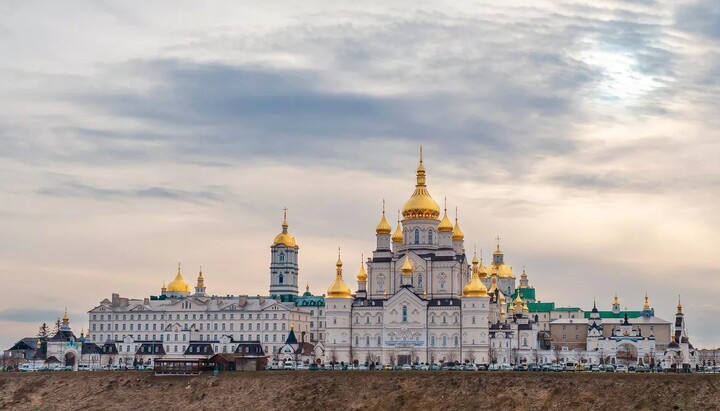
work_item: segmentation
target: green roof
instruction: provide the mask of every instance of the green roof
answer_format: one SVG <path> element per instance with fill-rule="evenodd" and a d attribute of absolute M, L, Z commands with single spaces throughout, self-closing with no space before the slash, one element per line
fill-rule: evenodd
<path fill-rule="evenodd" d="M 627 312 L 628 318 L 638 318 L 643 315 L 643 311 L 621 311 L 617 313 L 610 311 L 599 311 L 600 318 L 623 318 Z M 589 318 L 591 313 L 589 310 L 584 313 L 584 318 Z"/>
<path fill-rule="evenodd" d="M 515 292 L 512 296 L 511 296 L 513 300 L 517 297 L 518 291 L 521 295 L 521 298 L 526 299 L 535 300 L 535 290 L 532 286 L 527 288 L 517 288 Z"/>
<path fill-rule="evenodd" d="M 553 311 L 555 307 L 555 303 L 553 302 L 536 302 L 532 303 L 527 303 L 529 312 L 548 312 Z"/>

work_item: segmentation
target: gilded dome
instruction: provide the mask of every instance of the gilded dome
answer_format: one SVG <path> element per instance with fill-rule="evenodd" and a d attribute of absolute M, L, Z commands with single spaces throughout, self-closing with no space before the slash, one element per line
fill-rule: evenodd
<path fill-rule="evenodd" d="M 481 278 L 484 278 L 488 276 L 488 271 L 486 266 L 482 263 L 482 259 L 481 258 L 478 268 L 478 273 Z"/>
<path fill-rule="evenodd" d="M 376 233 L 379 234 L 390 234 L 392 230 L 391 227 L 387 221 L 385 216 L 385 212 L 384 199 L 383 201 L 383 207 L 382 216 L 380 221 L 376 228 Z"/>
<path fill-rule="evenodd" d="M 648 295 L 646 291 L 645 298 L 645 299 L 643 307 L 644 310 L 648 310 L 651 309 L 651 304 L 650 306 Z"/>
<path fill-rule="evenodd" d="M 336 278 L 332 285 L 328 288 L 327 293 L 327 298 L 352 298 L 351 288 L 344 282 L 342 275 L 342 262 L 339 254 L 338 259 L 336 265 Z"/>
<path fill-rule="evenodd" d="M 283 245 L 287 247 L 298 247 L 295 239 L 292 235 L 288 233 L 288 225 L 286 215 L 287 208 L 284 211 L 284 219 L 282 225 L 282 232 L 275 237 L 273 241 L 273 246 L 279 245 Z"/>
<path fill-rule="evenodd" d="M 364 263 L 362 260 L 361 263 L 360 270 L 357 275 L 357 280 L 360 281 L 367 281 L 368 276 L 365 269 Z"/>
<path fill-rule="evenodd" d="M 402 243 L 403 241 L 403 234 L 401 226 L 399 220 L 396 229 L 391 238 L 393 243 Z"/>
<path fill-rule="evenodd" d="M 619 299 L 617 295 L 617 293 L 615 293 L 614 300 L 613 298 L 612 305 L 620 305 L 620 303 Z"/>
<path fill-rule="evenodd" d="M 460 241 L 464 240 L 464 234 L 460 228 L 457 217 L 455 219 L 455 225 L 453 229 L 453 233 L 452 237 L 453 241 Z"/>
<path fill-rule="evenodd" d="M 173 281 L 170 282 L 167 286 L 167 291 L 173 293 L 190 293 L 190 286 L 184 279 L 181 273 L 180 269 L 180 265 L 178 263 L 178 271 L 176 276 Z"/>
<path fill-rule="evenodd" d="M 447 213 L 447 208 L 445 208 L 443 217 L 439 225 L 438 226 L 438 231 L 441 232 L 452 232 L 453 230 L 453 225 L 449 219 Z"/>
<path fill-rule="evenodd" d="M 420 161 L 417 169 L 416 184 L 415 190 L 408 201 L 403 205 L 402 214 L 404 219 L 432 219 L 437 220 L 440 213 L 440 209 L 438 205 L 431 196 L 427 189 L 425 171 L 422 156 L 422 146 L 421 148 Z"/>
<path fill-rule="evenodd" d="M 412 275 L 413 269 L 409 259 L 409 254 L 406 254 L 406 258 L 404 263 L 401 269 L 402 273 L 402 275 Z"/>
<path fill-rule="evenodd" d="M 505 278 L 513 277 L 513 272 L 512 267 L 504 264 L 502 264 L 498 266 L 498 276 Z"/>
<path fill-rule="evenodd" d="M 463 297 L 487 297 L 487 288 L 485 287 L 476 271 L 475 271 L 468 282 L 463 289 Z"/>
<path fill-rule="evenodd" d="M 491 286 L 488 292 L 489 293 L 491 294 L 498 290 L 497 283 L 497 275 L 493 275 L 491 279 Z"/>

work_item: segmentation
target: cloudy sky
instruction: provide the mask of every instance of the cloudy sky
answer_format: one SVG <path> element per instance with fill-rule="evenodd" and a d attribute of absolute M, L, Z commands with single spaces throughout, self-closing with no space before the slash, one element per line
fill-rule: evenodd
<path fill-rule="evenodd" d="M 322 294 L 333 278 L 337 246 L 342 246 L 347 278 L 353 284 L 361 257 L 374 249 L 374 230 L 385 198 L 391 218 L 412 192 L 419 144 L 424 146 L 429 189 L 439 203 L 446 195 L 450 207 L 458 207 L 467 247 L 490 250 L 500 234 L 507 260 L 518 269 L 524 265 L 542 300 L 564 305 L 607 308 L 615 291 L 628 309 L 640 309 L 646 289 L 658 315 L 670 320 L 681 294 L 692 341 L 699 346 L 720 346 L 718 319 L 720 203 L 720 4 L 716 0 L 530 1 L 300 1 L 226 2 L 166 1 L 140 2 L 83 1 L 63 2 L 21 0 L 0 2 L 0 267 L 3 295 L 0 305 L 0 343 L 5 348 L 20 337 L 34 334 L 40 321 L 53 322 L 67 305 L 77 332 L 87 321 L 86 311 L 113 293 L 139 298 L 158 293 L 163 281 L 172 280 L 178 260 L 191 282 L 202 264 L 209 293 L 264 294 L 268 287 L 269 248 L 287 205 L 290 230 L 300 243 L 301 281 Z"/>

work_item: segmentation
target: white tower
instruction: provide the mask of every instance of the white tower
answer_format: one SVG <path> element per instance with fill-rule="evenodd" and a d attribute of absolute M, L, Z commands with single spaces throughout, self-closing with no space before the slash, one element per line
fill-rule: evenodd
<path fill-rule="evenodd" d="M 353 300 L 350 288 L 344 281 L 342 274 L 342 262 L 338 250 L 338 259 L 336 265 L 336 275 L 335 280 L 332 285 L 328 288 L 325 300 L 326 328 L 326 334 L 325 355 L 327 363 L 334 362 L 338 363 L 343 362 L 347 364 L 350 362 L 351 333 L 351 313 Z"/>
<path fill-rule="evenodd" d="M 462 335 L 463 359 L 473 363 L 488 363 L 488 334 L 489 336 L 488 322 L 490 303 L 490 298 L 487 292 L 487 289 L 479 277 L 479 272 L 477 255 L 475 255 L 472 262 L 473 270 L 472 275 L 463 289 L 462 304 Z"/>
<path fill-rule="evenodd" d="M 299 272 L 298 257 L 298 252 L 299 248 L 293 236 L 288 233 L 287 210 L 285 207 L 284 212 L 284 219 L 282 225 L 282 232 L 276 236 L 271 247 L 271 260 L 270 271 L 271 279 L 269 292 L 271 296 L 277 296 L 281 298 L 284 296 L 298 296 L 298 276 Z"/>

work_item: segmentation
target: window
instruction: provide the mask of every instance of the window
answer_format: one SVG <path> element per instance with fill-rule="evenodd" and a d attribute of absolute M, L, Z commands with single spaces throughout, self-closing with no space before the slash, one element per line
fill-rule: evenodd
<path fill-rule="evenodd" d="M 447 344 L 447 338 L 448 337 L 444 336 L 442 338 L 442 346 L 446 346 Z"/>
<path fill-rule="evenodd" d="M 459 340 L 458 336 L 455 336 L 454 340 L 455 346 L 458 346 L 459 344 Z"/>
<path fill-rule="evenodd" d="M 355 346 L 358 346 L 359 344 L 359 337 L 357 336 L 355 336 Z"/>
<path fill-rule="evenodd" d="M 527 346 L 527 339 L 525 336 L 523 339 L 523 346 Z"/>
<path fill-rule="evenodd" d="M 279 274 L 279 284 L 282 284 L 284 280 L 284 278 L 283 274 Z"/>
<path fill-rule="evenodd" d="M 402 320 L 403 322 L 407 322 L 407 306 L 404 305 L 402 308 Z"/>
<path fill-rule="evenodd" d="M 420 233 L 419 229 L 416 228 L 414 232 L 414 242 L 415 244 L 419 244 L 420 242 Z"/>
<path fill-rule="evenodd" d="M 380 346 L 381 344 L 381 338 L 379 335 L 377 338 L 377 345 Z"/>
<path fill-rule="evenodd" d="M 431 336 L 431 346 L 435 346 L 435 336 Z"/>
<path fill-rule="evenodd" d="M 423 279 L 422 274 L 419 274 L 418 276 L 417 285 L 418 283 L 418 288 L 422 288 L 423 286 Z"/>
<path fill-rule="evenodd" d="M 433 242 L 433 231 L 431 228 L 428 232 L 428 244 L 432 244 Z"/>
<path fill-rule="evenodd" d="M 368 336 L 366 336 L 366 346 L 369 346 L 370 344 L 370 337 Z"/>

